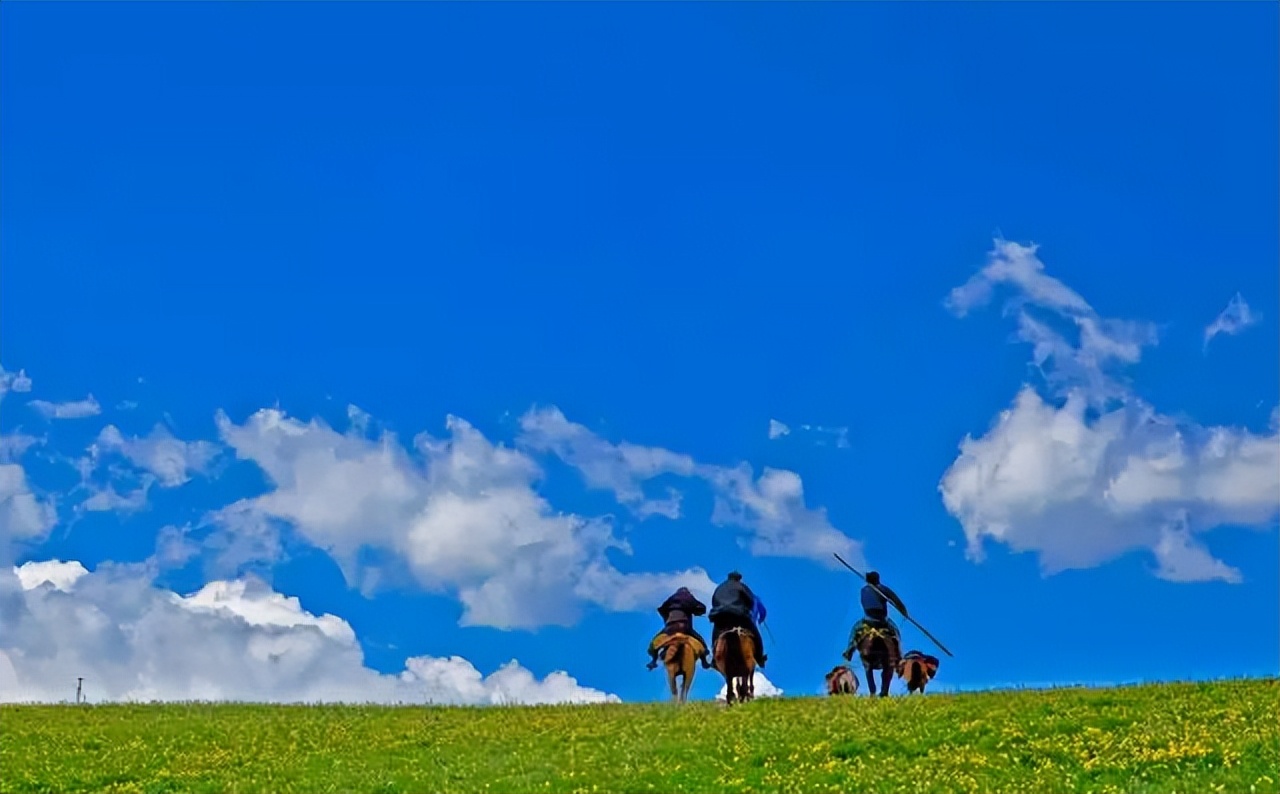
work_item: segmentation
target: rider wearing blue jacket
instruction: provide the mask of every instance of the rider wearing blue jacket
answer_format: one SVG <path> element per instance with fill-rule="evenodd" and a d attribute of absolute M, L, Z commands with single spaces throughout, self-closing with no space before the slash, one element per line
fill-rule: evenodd
<path fill-rule="evenodd" d="M 896 593 L 890 588 L 881 584 L 878 572 L 871 571 L 866 574 L 866 583 L 861 591 L 861 605 L 867 620 L 883 623 L 888 621 L 888 603 L 892 602 L 904 616 L 908 614 L 907 609 Z"/>
<path fill-rule="evenodd" d="M 849 644 L 843 656 L 849 661 L 856 649 L 857 637 L 862 626 L 867 625 L 889 629 L 896 643 L 900 642 L 901 634 L 895 623 L 889 617 L 888 606 L 891 602 L 904 616 L 908 614 L 907 608 L 898 595 L 890 588 L 882 584 L 878 572 L 870 571 L 866 574 L 866 583 L 860 593 L 860 601 L 864 616 L 854 626 L 850 634 Z"/>

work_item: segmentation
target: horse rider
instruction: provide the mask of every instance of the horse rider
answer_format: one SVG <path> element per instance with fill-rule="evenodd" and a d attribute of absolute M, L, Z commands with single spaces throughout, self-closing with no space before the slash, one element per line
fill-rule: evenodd
<path fill-rule="evenodd" d="M 755 621 L 757 598 L 742 580 L 741 573 L 734 571 L 729 573 L 727 579 L 717 587 L 713 594 L 709 618 L 713 624 L 712 649 L 724 631 L 734 628 L 742 628 L 748 631 L 754 640 L 756 664 L 763 669 L 767 660 L 764 650 L 762 638 Z"/>
<path fill-rule="evenodd" d="M 861 590 L 860 599 L 864 617 L 858 621 L 851 633 L 850 644 L 844 655 L 845 660 L 851 660 L 858 630 L 864 623 L 879 628 L 887 628 L 892 634 L 895 640 L 900 642 L 901 638 L 899 629 L 889 617 L 888 604 L 892 603 L 905 616 L 909 614 L 901 598 L 889 587 L 882 584 L 878 572 L 870 571 L 865 575 L 866 583 Z"/>
<path fill-rule="evenodd" d="M 693 617 L 706 614 L 707 608 L 685 587 L 681 587 L 656 609 L 664 621 L 664 628 L 652 641 L 649 648 L 650 660 L 646 667 L 651 670 L 657 667 L 658 654 L 667 638 L 677 633 L 682 633 L 697 639 L 701 644 L 703 649 L 700 658 L 704 669 L 711 668 L 709 653 L 710 649 L 705 640 L 697 631 L 693 624 Z"/>

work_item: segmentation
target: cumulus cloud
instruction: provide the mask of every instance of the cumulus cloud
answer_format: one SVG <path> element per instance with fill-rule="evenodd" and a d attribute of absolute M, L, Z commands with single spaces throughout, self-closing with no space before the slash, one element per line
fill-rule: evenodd
<path fill-rule="evenodd" d="M 597 435 L 584 426 L 570 421 L 558 410 L 553 408 L 532 410 L 521 419 L 522 433 L 519 442 L 528 449 L 551 452 L 582 472 L 587 485 L 613 491 L 624 505 L 637 506 L 641 516 L 656 512 L 645 504 L 641 484 L 662 474 L 697 479 L 711 485 L 715 498 L 712 523 L 748 529 L 749 534 L 742 542 L 754 555 L 809 558 L 834 567 L 832 552 L 838 552 L 855 561 L 862 561 L 861 545 L 830 525 L 825 509 L 809 509 L 805 504 L 802 480 L 795 472 L 766 468 L 757 479 L 750 465 L 743 463 L 733 467 L 699 463 L 689 456 L 656 447 L 647 447 L 625 442 L 615 444 Z"/>
<path fill-rule="evenodd" d="M 117 455 L 124 457 L 134 466 L 150 474 L 164 487 L 176 487 L 189 481 L 192 476 L 206 473 L 220 451 L 217 444 L 206 441 L 183 441 L 174 437 L 170 431 L 161 424 L 157 424 L 148 436 L 127 438 L 113 425 L 105 426 L 90 449 L 91 456 L 95 461 Z"/>
<path fill-rule="evenodd" d="M 769 419 L 768 438 L 772 441 L 787 435 L 791 432 L 789 426 L 777 420 Z"/>
<path fill-rule="evenodd" d="M 755 671 L 753 678 L 754 696 L 758 698 L 769 697 L 781 697 L 784 691 L 775 685 L 759 670 Z M 722 702 L 726 701 L 727 685 L 722 684 L 720 689 L 715 699 Z"/>
<path fill-rule="evenodd" d="M 485 677 L 465 658 L 411 657 L 398 675 L 383 674 L 366 667 L 353 628 L 338 616 L 311 614 L 295 599 L 276 592 L 259 580 L 213 581 L 187 597 L 155 586 L 134 566 L 109 567 L 90 573 L 78 563 L 51 560 L 0 570 L 0 606 L 4 629 L 0 634 L 0 701 L 57 701 L 72 698 L 77 677 L 83 677 L 90 700 L 231 700 L 269 702 L 360 702 L 465 704 L 617 702 L 617 697 L 582 685 L 562 671 L 540 679 L 514 661 Z"/>
<path fill-rule="evenodd" d="M 1249 307 L 1240 293 L 1236 293 L 1216 319 L 1205 328 L 1203 345 L 1205 350 L 1214 337 L 1220 334 L 1235 335 L 1260 321 L 1260 316 Z"/>
<path fill-rule="evenodd" d="M 1154 334 L 1145 323 L 1103 319 L 1079 295 L 1046 273 L 1033 248 L 999 240 L 987 266 L 964 286 L 953 291 L 948 303 L 960 314 L 989 299 L 996 285 L 1012 286 L 1019 309 L 1019 338 L 1032 344 L 1034 362 L 1042 366 L 1052 391 L 1048 399 L 1026 384 L 982 437 L 966 437 L 939 486 L 946 509 L 964 526 L 970 559 L 981 560 L 987 540 L 1002 543 L 1016 551 L 1036 552 L 1046 573 L 1098 565 L 1133 550 L 1147 549 L 1157 563 L 1156 574 L 1173 581 L 1240 580 L 1240 572 L 1214 558 L 1203 545 L 1203 533 L 1223 524 L 1262 526 L 1274 520 L 1280 507 L 1280 441 L 1275 424 L 1263 435 L 1241 428 L 1201 426 L 1161 414 L 1115 377 L 1110 368 L 1138 361 L 1143 345 L 1154 342 Z M 1075 325 L 1079 333 L 1074 343 L 1049 324 L 1055 319 Z M 1024 308 L 1031 302 L 1051 311 L 1045 320 L 1031 319 Z"/>
<path fill-rule="evenodd" d="M 91 393 L 85 400 L 62 402 L 51 402 L 43 400 L 32 400 L 29 405 L 47 419 L 71 419 L 92 417 L 101 414 L 101 406 Z"/>
<path fill-rule="evenodd" d="M 262 410 L 239 426 L 221 413 L 217 420 L 222 439 L 241 458 L 255 462 L 273 486 L 266 494 L 231 506 L 223 513 L 256 528 L 262 518 L 285 521 L 310 542 L 332 554 L 350 581 L 369 591 L 382 579 L 406 575 L 429 590 L 454 594 L 464 607 L 461 624 L 513 628 L 575 624 L 586 604 L 616 609 L 649 608 L 668 594 L 663 588 L 683 585 L 706 590 L 710 581 L 700 568 L 657 574 L 619 572 L 605 556 L 610 549 L 626 554 L 631 550 L 608 521 L 555 511 L 533 488 L 542 472 L 534 460 L 521 451 L 492 443 L 463 419 L 448 417 L 446 440 L 420 434 L 409 451 L 390 432 L 369 440 L 358 426 L 343 434 L 316 420 L 305 424 L 276 410 Z M 237 526 L 223 520 L 223 527 L 234 537 Z"/>

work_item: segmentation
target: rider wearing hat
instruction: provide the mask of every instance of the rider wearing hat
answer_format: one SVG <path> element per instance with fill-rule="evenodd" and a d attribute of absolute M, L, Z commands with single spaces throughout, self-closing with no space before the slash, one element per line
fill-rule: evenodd
<path fill-rule="evenodd" d="M 649 648 L 650 661 L 647 666 L 651 670 L 657 666 L 658 655 L 667 639 L 674 634 L 683 633 L 696 639 L 702 646 L 702 652 L 700 656 L 704 669 L 711 666 L 708 656 L 709 650 L 706 642 L 693 626 L 693 617 L 706 614 L 707 608 L 687 587 L 681 587 L 656 609 L 664 621 L 664 628 L 652 641 Z"/>
<path fill-rule="evenodd" d="M 763 668 L 767 660 L 763 646 L 763 641 L 754 617 L 757 598 L 742 580 L 741 573 L 734 571 L 729 573 L 727 579 L 715 589 L 712 599 L 712 607 L 708 616 L 713 625 L 712 650 L 724 631 L 734 628 L 742 628 L 748 631 L 754 640 L 757 665 Z"/>

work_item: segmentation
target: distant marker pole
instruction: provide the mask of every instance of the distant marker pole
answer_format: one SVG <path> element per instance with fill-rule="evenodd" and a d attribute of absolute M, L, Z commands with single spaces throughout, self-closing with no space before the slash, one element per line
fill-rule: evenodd
<path fill-rule="evenodd" d="M 946 647 L 913 618 L 902 612 L 902 616 L 916 627 L 945 653 L 954 658 L 954 656 Z M 837 560 L 852 572 L 865 582 L 865 577 L 848 563 L 837 553 L 833 553 Z M 892 604 L 892 600 L 887 598 L 886 594 L 875 585 L 867 582 L 874 590 Z"/>

